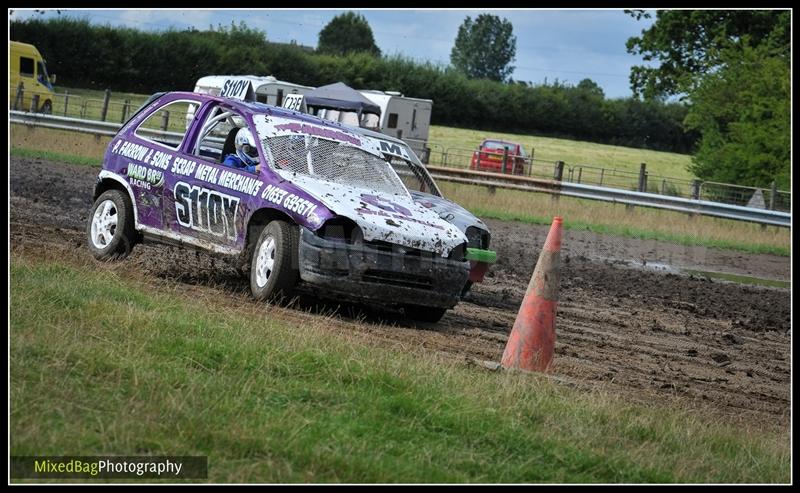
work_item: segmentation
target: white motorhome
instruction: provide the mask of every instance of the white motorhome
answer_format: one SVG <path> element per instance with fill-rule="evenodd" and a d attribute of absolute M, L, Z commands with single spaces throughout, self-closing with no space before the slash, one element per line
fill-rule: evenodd
<path fill-rule="evenodd" d="M 381 108 L 380 122 L 377 128 L 381 133 L 404 140 L 424 162 L 427 162 L 428 150 L 427 145 L 433 100 L 405 97 L 401 93 L 392 91 L 360 90 L 361 94 Z M 283 106 L 286 95 L 295 94 L 303 95 L 316 88 L 277 80 L 274 76 L 236 75 L 211 75 L 198 79 L 194 92 L 216 95 L 220 95 L 226 82 L 233 79 L 250 81 L 257 101 L 277 106 Z M 347 122 L 340 115 L 337 121 Z"/>
<path fill-rule="evenodd" d="M 225 82 L 232 79 L 241 80 L 248 80 L 251 82 L 255 95 L 257 101 L 276 106 L 282 106 L 285 96 L 292 94 L 303 94 L 315 88 L 312 87 L 281 81 L 272 76 L 236 75 L 213 75 L 200 78 L 197 82 L 195 87 L 194 92 L 206 94 L 219 95 L 224 86 Z"/>
<path fill-rule="evenodd" d="M 376 104 L 381 107 L 380 126 L 380 132 L 404 140 L 423 161 L 427 161 L 426 145 L 429 137 L 431 113 L 433 100 L 405 97 L 401 93 L 392 91 L 360 90 L 359 92 Z"/>

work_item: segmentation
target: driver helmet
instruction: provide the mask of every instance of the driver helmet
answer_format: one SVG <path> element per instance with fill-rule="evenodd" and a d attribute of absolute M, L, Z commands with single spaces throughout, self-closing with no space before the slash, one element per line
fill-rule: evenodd
<path fill-rule="evenodd" d="M 247 166 L 254 166 L 259 164 L 259 159 L 258 152 L 255 140 L 249 129 L 245 128 L 241 128 L 236 135 L 235 142 L 236 154 Z"/>

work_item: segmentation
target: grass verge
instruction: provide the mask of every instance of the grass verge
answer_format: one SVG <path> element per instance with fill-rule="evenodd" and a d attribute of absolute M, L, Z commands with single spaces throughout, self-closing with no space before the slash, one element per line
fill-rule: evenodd
<path fill-rule="evenodd" d="M 100 167 L 102 163 L 98 159 L 51 151 L 37 150 L 16 147 L 12 147 L 9 155 L 32 159 L 43 159 L 53 161 L 63 162 L 76 165 L 95 167 Z"/>
<path fill-rule="evenodd" d="M 458 203 L 479 217 L 518 221 L 533 224 L 551 224 L 553 216 L 559 215 L 564 218 L 564 227 L 573 230 L 582 230 L 637 239 L 663 241 L 688 246 L 700 246 L 756 253 L 790 256 L 790 228 L 770 227 L 762 229 L 760 225 L 725 219 L 700 216 L 690 217 L 683 213 L 639 207 L 629 210 L 623 205 L 560 196 L 558 200 L 548 194 L 499 189 L 493 191 L 485 187 L 441 182 L 440 187 L 445 197 Z"/>
<path fill-rule="evenodd" d="M 91 159 L 99 167 L 102 163 L 103 156 L 110 141 L 110 137 L 38 127 L 33 127 L 22 124 L 10 124 L 10 137 L 11 153 L 22 151 L 30 153 L 43 152 L 48 152 L 57 154 L 71 162 L 67 156 L 77 156 L 81 158 Z M 28 157 L 44 157 L 44 155 L 28 154 Z"/>
<path fill-rule="evenodd" d="M 330 331 L 333 321 L 321 317 L 303 326 L 289 326 L 269 315 L 269 309 L 262 306 L 232 308 L 198 290 L 191 299 L 163 286 L 155 286 L 94 264 L 34 257 L 12 252 L 10 324 L 11 413 L 11 455 L 177 454 L 209 456 L 209 479 L 218 482 L 551 482 L 563 483 L 788 482 L 790 475 L 789 434 L 730 425 L 683 409 L 631 405 L 598 392 L 584 393 L 558 385 L 539 375 L 484 371 L 428 353 L 393 351 Z"/>
<path fill-rule="evenodd" d="M 790 251 L 788 247 L 754 244 L 714 239 L 707 239 L 684 235 L 647 230 L 632 227 L 590 223 L 579 220 L 564 220 L 563 227 L 569 230 L 583 230 L 597 233 L 613 235 L 645 240 L 663 241 L 688 246 L 701 246 L 714 248 L 736 250 L 749 253 L 768 254 L 783 256 L 790 256 Z M 472 208 L 471 212 L 479 217 L 521 222 L 539 225 L 550 225 L 553 220 L 552 216 L 535 216 L 488 209 Z"/>

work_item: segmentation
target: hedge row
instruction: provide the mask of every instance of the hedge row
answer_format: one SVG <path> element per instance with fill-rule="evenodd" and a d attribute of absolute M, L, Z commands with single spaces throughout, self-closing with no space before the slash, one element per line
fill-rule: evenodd
<path fill-rule="evenodd" d="M 606 99 L 594 84 L 581 84 L 577 87 L 559 84 L 529 86 L 521 83 L 506 84 L 484 80 L 471 80 L 445 67 L 419 63 L 400 57 L 377 58 L 366 54 L 339 56 L 323 55 L 298 46 L 267 42 L 265 33 L 242 25 L 199 30 L 149 32 L 127 28 L 93 25 L 87 21 L 66 17 L 46 20 L 13 21 L 10 25 L 10 39 L 35 44 L 47 61 L 50 72 L 58 74 L 58 85 L 146 93 L 168 90 L 191 90 L 200 76 L 212 74 L 247 74 L 274 75 L 278 79 L 315 87 L 341 80 L 352 87 L 400 91 L 405 95 L 434 100 L 432 123 L 447 126 L 539 135 L 559 136 L 588 141 L 685 153 L 692 151 L 698 134 L 684 132 L 682 123 L 687 109 L 678 103 L 645 102 L 634 99 Z"/>

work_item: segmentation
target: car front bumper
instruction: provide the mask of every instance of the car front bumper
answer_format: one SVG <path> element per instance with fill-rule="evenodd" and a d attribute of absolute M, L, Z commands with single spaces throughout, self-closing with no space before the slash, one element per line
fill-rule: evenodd
<path fill-rule="evenodd" d="M 299 268 L 302 281 L 333 295 L 338 299 L 398 306 L 407 304 L 440 308 L 450 308 L 456 305 L 460 299 L 460 293 L 468 278 L 470 270 L 469 261 L 453 260 L 393 245 L 380 246 L 368 243 L 356 245 L 324 239 L 301 226 L 299 248 Z"/>
<path fill-rule="evenodd" d="M 496 262 L 496 252 L 487 249 L 467 248 L 467 253 L 466 257 L 470 264 L 469 281 L 474 283 L 477 282 L 482 282 L 487 271 L 490 265 Z"/>

